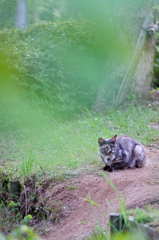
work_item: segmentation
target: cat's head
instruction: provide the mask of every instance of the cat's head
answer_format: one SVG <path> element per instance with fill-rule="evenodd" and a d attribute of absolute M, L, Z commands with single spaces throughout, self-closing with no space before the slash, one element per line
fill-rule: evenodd
<path fill-rule="evenodd" d="M 114 153 L 116 140 L 117 136 L 116 134 L 114 137 L 110 139 L 106 139 L 100 138 L 98 139 L 98 143 L 100 148 L 100 152 L 105 155 L 112 155 L 110 154 Z"/>

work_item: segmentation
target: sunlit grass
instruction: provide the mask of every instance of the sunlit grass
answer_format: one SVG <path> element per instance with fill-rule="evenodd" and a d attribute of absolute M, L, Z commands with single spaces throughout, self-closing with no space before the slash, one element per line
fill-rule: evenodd
<path fill-rule="evenodd" d="M 157 122 L 158 116 L 158 111 L 149 108 L 139 107 L 134 107 L 130 106 L 128 109 L 122 110 L 113 110 L 104 115 L 87 113 L 83 116 L 75 117 L 77 118 L 66 122 L 62 122 L 53 120 L 50 124 L 36 127 L 33 129 L 24 129 L 20 131 L 16 131 L 9 136 L 2 134 L 3 142 L 3 146 L 4 146 L 2 159 L 6 162 L 7 168 L 16 174 L 18 174 L 22 177 L 33 173 L 42 174 L 51 174 L 58 175 L 72 171 L 81 172 L 80 167 L 87 167 L 91 165 L 102 164 L 99 154 L 97 141 L 98 137 L 110 138 L 116 134 L 119 135 L 128 135 L 134 137 L 146 145 L 157 138 L 157 132 L 148 125 L 152 122 Z"/>

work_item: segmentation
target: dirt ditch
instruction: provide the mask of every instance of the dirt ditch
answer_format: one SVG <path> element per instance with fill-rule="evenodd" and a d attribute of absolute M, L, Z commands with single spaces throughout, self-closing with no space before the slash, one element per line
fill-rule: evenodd
<path fill-rule="evenodd" d="M 52 224 L 48 233 L 43 236 L 43 239 L 48 240 L 60 239 L 67 240 L 81 240 L 90 235 L 99 221 L 104 229 L 110 212 L 116 212 L 120 208 L 116 193 L 101 174 L 103 171 L 99 168 L 96 173 L 90 173 L 81 175 L 77 178 L 70 179 L 63 183 L 56 184 L 50 182 L 49 186 L 43 191 L 42 197 L 49 206 L 56 209 L 57 206 L 61 206 L 60 211 L 56 213 L 57 223 Z M 145 167 L 140 169 L 135 168 L 133 169 L 120 170 L 109 173 L 109 177 L 116 187 L 118 192 L 128 208 L 140 206 L 153 202 L 159 201 L 159 149 L 150 147 L 146 149 L 147 155 L 147 163 Z M 84 200 L 90 198 L 101 206 L 99 207 L 96 206 L 92 207 L 88 201 Z"/>

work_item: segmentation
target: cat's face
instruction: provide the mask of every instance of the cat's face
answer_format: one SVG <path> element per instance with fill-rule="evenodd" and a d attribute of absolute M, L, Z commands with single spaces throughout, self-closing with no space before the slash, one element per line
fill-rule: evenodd
<path fill-rule="evenodd" d="M 114 136 L 114 137 L 110 139 L 106 139 L 100 138 L 98 139 L 98 143 L 100 148 L 100 152 L 105 155 L 107 156 L 112 154 L 113 152 L 114 154 L 115 148 L 115 144 L 117 135 Z"/>

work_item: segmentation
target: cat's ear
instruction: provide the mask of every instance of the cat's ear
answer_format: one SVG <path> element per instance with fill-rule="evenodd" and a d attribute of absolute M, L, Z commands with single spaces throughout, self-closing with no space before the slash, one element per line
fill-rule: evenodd
<path fill-rule="evenodd" d="M 111 140 L 111 141 L 116 142 L 117 135 L 115 135 Z"/>
<path fill-rule="evenodd" d="M 100 146 L 104 144 L 105 142 L 106 141 L 102 138 L 98 138 L 98 143 Z"/>

